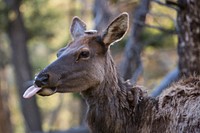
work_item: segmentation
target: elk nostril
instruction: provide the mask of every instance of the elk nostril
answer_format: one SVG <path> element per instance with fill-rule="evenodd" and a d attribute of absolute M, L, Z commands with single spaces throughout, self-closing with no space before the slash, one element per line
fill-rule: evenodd
<path fill-rule="evenodd" d="M 34 84 L 38 86 L 39 87 L 40 87 L 44 86 L 48 84 L 49 76 L 48 74 L 39 74 L 35 79 Z"/>

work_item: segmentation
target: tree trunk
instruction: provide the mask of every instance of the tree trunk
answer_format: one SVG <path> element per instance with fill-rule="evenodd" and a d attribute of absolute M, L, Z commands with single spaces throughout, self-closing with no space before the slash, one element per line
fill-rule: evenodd
<path fill-rule="evenodd" d="M 131 79 L 131 83 L 135 83 L 136 82 L 139 75 L 141 74 L 142 70 L 142 65 L 140 57 L 140 54 L 143 48 L 143 44 L 141 42 L 141 34 L 143 30 L 143 26 L 144 27 L 141 23 L 145 23 L 146 17 L 146 15 L 149 11 L 150 0 L 140 0 L 140 4 L 134 12 L 135 12 L 134 19 L 133 17 L 131 32 L 126 45 L 124 53 L 126 53 L 125 54 L 120 67 L 120 71 L 125 80 L 130 79 Z"/>
<path fill-rule="evenodd" d="M 108 24 L 112 17 L 112 14 L 109 9 L 108 2 L 109 1 L 103 0 L 96 0 L 94 1 L 93 10 L 94 22 L 95 24 L 94 29 L 98 30 L 99 31 L 103 29 L 101 28 L 105 28 Z"/>
<path fill-rule="evenodd" d="M 178 3 L 179 7 L 180 5 L 180 10 L 178 13 L 177 19 L 177 23 L 179 28 L 178 30 L 179 38 L 178 47 L 179 63 L 179 67 L 181 75 L 189 76 L 190 75 L 197 74 L 195 75 L 200 75 L 200 1 L 198 0 L 179 0 Z"/>
<path fill-rule="evenodd" d="M 28 100 L 23 99 L 22 96 L 25 91 L 28 87 L 24 83 L 32 79 L 31 69 L 28 56 L 27 45 L 27 36 L 26 31 L 24 25 L 22 16 L 19 10 L 20 5 L 21 1 L 19 0 L 5 0 L 6 5 L 7 3 L 8 15 L 13 14 L 13 17 L 8 18 L 9 24 L 8 22 L 7 31 L 9 36 L 11 49 L 12 51 L 12 59 L 15 70 L 15 76 L 20 99 L 22 111 L 25 119 L 26 124 L 26 132 L 41 131 L 42 131 L 40 113 L 36 102 L 36 98 L 34 96 L 32 99 Z"/>

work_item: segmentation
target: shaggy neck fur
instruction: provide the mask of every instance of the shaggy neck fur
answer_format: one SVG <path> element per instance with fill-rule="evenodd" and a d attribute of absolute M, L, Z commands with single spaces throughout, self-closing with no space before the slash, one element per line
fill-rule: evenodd
<path fill-rule="evenodd" d="M 87 116 L 87 120 L 90 127 L 93 133 L 129 133 L 137 130 L 138 125 L 132 124 L 139 120 L 134 117 L 136 114 L 138 109 L 139 109 L 138 105 L 146 98 L 143 95 L 143 93 L 139 87 L 135 87 L 131 86 L 128 82 L 123 82 L 118 75 L 116 71 L 115 65 L 112 59 L 109 53 L 107 56 L 105 68 L 105 73 L 106 73 L 104 81 L 97 87 L 96 88 L 92 88 L 82 93 L 88 104 L 89 108 Z"/>
<path fill-rule="evenodd" d="M 163 92 L 158 98 L 154 99 L 146 96 L 146 92 L 143 92 L 141 88 L 136 86 L 134 87 L 128 83 L 121 80 L 116 71 L 116 69 L 112 59 L 108 53 L 105 65 L 106 74 L 104 80 L 101 84 L 82 93 L 88 104 L 89 110 L 88 108 L 87 121 L 92 133 L 200 133 L 200 119 L 199 115 L 200 107 L 200 77 L 192 77 L 181 80 Z"/>

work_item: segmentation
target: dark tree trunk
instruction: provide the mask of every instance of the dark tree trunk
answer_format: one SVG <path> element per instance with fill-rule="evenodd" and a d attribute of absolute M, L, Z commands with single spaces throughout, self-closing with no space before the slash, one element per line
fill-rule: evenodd
<path fill-rule="evenodd" d="M 180 7 L 180 11 L 178 12 L 177 21 L 179 29 L 178 28 L 179 38 L 178 47 L 179 63 L 179 67 L 181 75 L 185 75 L 186 76 L 194 74 L 199 75 L 200 75 L 200 1 L 198 0 L 179 0 L 178 3 L 178 4 Z"/>
<path fill-rule="evenodd" d="M 135 12 L 134 19 L 133 17 L 132 24 L 131 32 L 126 45 L 124 53 L 125 53 L 120 69 L 120 71 L 125 80 L 130 79 L 131 79 L 131 83 L 135 83 L 137 80 L 142 71 L 142 65 L 140 57 L 140 54 L 143 48 L 143 44 L 141 42 L 141 34 L 143 30 L 144 25 L 141 25 L 141 23 L 145 23 L 146 17 L 146 15 L 149 11 L 150 0 L 140 0 L 140 4 L 134 12 Z"/>
<path fill-rule="evenodd" d="M 24 25 L 22 16 L 19 10 L 21 0 L 5 0 L 6 5 L 7 3 L 8 14 L 12 12 L 12 13 L 16 16 L 12 18 L 8 18 L 9 21 L 7 31 L 9 36 L 11 49 L 12 51 L 12 59 L 15 70 L 15 76 L 20 99 L 22 111 L 25 119 L 27 132 L 40 131 L 42 131 L 41 124 L 41 120 L 39 110 L 36 101 L 35 97 L 29 100 L 26 100 L 22 98 L 23 93 L 24 93 L 27 88 L 26 84 L 24 83 L 32 79 L 31 69 L 28 56 L 27 45 L 27 36 L 26 31 Z"/>

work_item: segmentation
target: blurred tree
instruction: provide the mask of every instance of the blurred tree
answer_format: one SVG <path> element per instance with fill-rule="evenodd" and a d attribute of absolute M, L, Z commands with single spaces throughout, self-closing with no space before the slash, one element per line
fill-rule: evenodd
<path fill-rule="evenodd" d="M 39 110 L 34 96 L 32 99 L 28 100 L 23 99 L 22 96 L 24 92 L 27 88 L 29 86 L 25 86 L 25 82 L 32 79 L 31 68 L 29 61 L 29 58 L 27 50 L 27 33 L 24 25 L 24 21 L 22 17 L 22 15 L 20 11 L 20 7 L 22 0 L 4 0 L 6 6 L 5 9 L 4 13 L 6 13 L 6 19 L 7 21 L 6 30 L 10 40 L 10 44 L 12 52 L 12 60 L 15 70 L 15 74 L 19 95 L 21 103 L 22 110 L 26 123 L 26 132 L 42 131 L 41 122 L 41 120 Z"/>
<path fill-rule="evenodd" d="M 200 75 L 200 1 L 198 0 L 178 0 L 178 5 L 180 9 L 178 12 L 177 20 L 178 26 L 179 40 L 178 44 L 179 64 L 180 74 L 183 75 L 187 76 L 195 74 L 196 75 Z"/>
<path fill-rule="evenodd" d="M 94 24 L 95 24 L 94 29 L 98 30 L 99 31 L 103 30 L 101 29 L 103 28 L 107 26 L 107 25 L 110 21 L 113 16 L 110 10 L 110 8 L 108 4 L 108 1 L 106 0 L 94 0 L 93 8 Z"/>
<path fill-rule="evenodd" d="M 125 47 L 124 56 L 121 66 L 120 71 L 125 80 L 130 79 L 131 83 L 135 83 L 137 80 L 142 71 L 142 65 L 140 57 L 141 52 L 143 48 L 143 43 L 141 43 L 141 37 L 144 25 L 139 24 L 141 23 L 145 23 L 146 18 L 146 14 L 149 12 L 150 0 L 141 0 L 139 5 L 136 10 L 134 10 L 135 15 L 134 16 L 134 20 L 130 21 L 133 23 L 131 28 L 131 32 L 126 45 Z"/>

